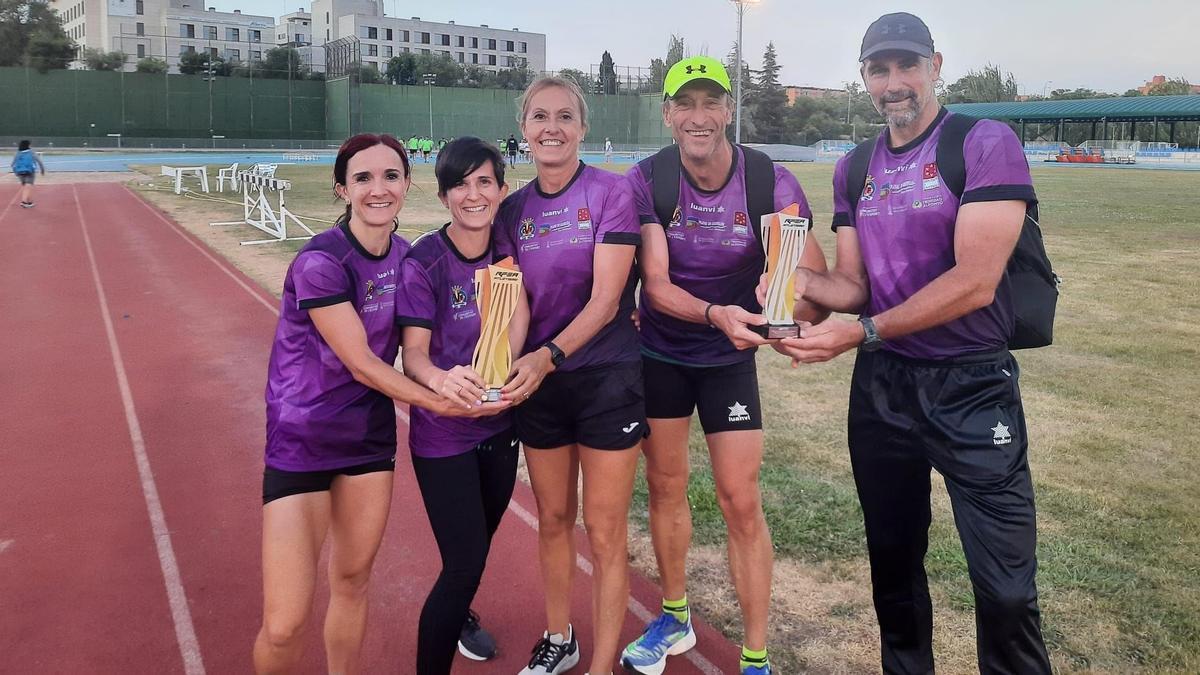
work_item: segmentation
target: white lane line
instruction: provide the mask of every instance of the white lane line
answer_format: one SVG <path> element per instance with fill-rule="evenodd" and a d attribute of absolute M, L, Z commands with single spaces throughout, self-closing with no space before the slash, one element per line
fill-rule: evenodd
<path fill-rule="evenodd" d="M 174 232 L 216 266 L 239 286 L 246 290 L 254 299 L 265 307 L 275 316 L 279 317 L 279 309 L 265 299 L 241 278 L 218 260 L 209 250 L 197 243 L 180 229 L 180 227 L 173 223 L 135 194 L 128 187 L 122 186 L 137 202 L 155 217 L 167 225 Z"/>
<path fill-rule="evenodd" d="M 102 315 L 138 470 L 165 585 L 179 648 L 184 662 L 185 672 L 189 675 L 203 675 L 205 671 L 178 565 L 174 554 L 169 532 L 146 450 L 144 439 L 136 412 L 127 375 L 116 336 L 107 300 L 76 187 L 72 184 L 72 191 Z"/>
<path fill-rule="evenodd" d="M 18 199 L 20 195 L 19 189 L 13 196 L 9 202 L 0 213 L 0 221 L 2 221 L 14 204 L 16 204 Z"/>
<path fill-rule="evenodd" d="M 695 649 L 691 649 L 683 655 L 689 662 L 706 675 L 721 675 L 721 670 Z M 642 623 L 648 623 L 658 616 L 630 594 L 627 605 L 630 612 Z M 522 506 L 514 499 L 510 501 L 508 509 L 530 527 L 536 531 L 538 527 L 537 517 Z M 593 564 L 581 554 L 577 554 L 576 565 L 583 573 L 589 576 L 593 575 Z"/>
<path fill-rule="evenodd" d="M 178 226 L 162 216 L 159 212 L 153 209 L 138 197 L 137 199 L 142 205 L 198 250 L 276 316 L 280 315 L 279 310 L 265 301 L 262 297 L 231 272 L 206 250 L 178 230 Z M 694 648 L 684 655 L 694 666 L 707 675 L 721 675 L 720 670 Z M 628 603 L 629 610 L 641 623 L 649 623 L 656 616 L 639 601 L 631 596 Z M 537 530 L 537 518 L 512 499 L 507 507 L 532 529 Z M 594 572 L 591 563 L 581 555 L 577 555 L 576 565 L 589 577 Z M 406 426 L 410 419 L 409 415 L 397 405 L 395 408 L 398 416 Z"/>

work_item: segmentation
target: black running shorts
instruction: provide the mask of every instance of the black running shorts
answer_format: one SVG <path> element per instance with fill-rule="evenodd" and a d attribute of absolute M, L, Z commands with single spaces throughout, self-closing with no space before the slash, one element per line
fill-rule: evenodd
<path fill-rule="evenodd" d="M 297 494 L 328 491 L 335 477 L 342 475 L 352 476 L 385 471 L 395 471 L 395 457 L 391 459 L 381 460 L 364 464 L 322 471 L 300 472 L 285 471 L 268 467 L 264 468 L 263 487 L 263 505 L 277 499 Z"/>
<path fill-rule="evenodd" d="M 555 373 L 547 376 L 537 391 L 526 401 L 515 409 L 517 435 L 526 447 L 546 449 L 576 444 L 603 450 L 624 450 L 635 446 L 648 432 L 640 360 Z"/>
<path fill-rule="evenodd" d="M 729 431 L 762 429 L 761 409 L 756 364 L 752 358 L 740 363 L 718 366 L 695 366 L 672 363 L 648 356 L 643 356 L 643 367 L 647 405 L 647 418 L 664 419 L 690 417 L 694 410 L 698 410 L 701 425 L 706 434 Z"/>

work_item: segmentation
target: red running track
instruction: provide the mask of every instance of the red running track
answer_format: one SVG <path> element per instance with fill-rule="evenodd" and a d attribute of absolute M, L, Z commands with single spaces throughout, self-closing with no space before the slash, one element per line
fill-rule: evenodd
<path fill-rule="evenodd" d="M 260 502 L 266 364 L 278 310 L 275 299 L 129 190 L 117 184 L 41 185 L 32 211 L 19 208 L 15 185 L 0 186 L 0 312 L 4 349 L 0 357 L 0 656 L 6 673 L 249 673 L 250 648 L 261 617 Z M 440 566 L 409 463 L 400 461 L 391 518 L 372 581 L 372 616 L 365 647 L 366 672 L 413 672 L 416 616 Z M 517 673 L 544 624 L 536 556 L 536 514 L 530 489 L 519 482 L 509 513 L 501 526 L 475 606 L 501 646 L 499 658 L 483 664 L 457 659 L 455 673 Z M 686 656 L 672 658 L 668 673 L 737 672 L 737 648 L 710 627 L 697 623 L 700 645 Z M 579 571 L 572 600 L 573 614 L 586 666 L 590 633 L 590 568 L 585 537 L 579 532 Z M 636 574 L 622 641 L 634 638 L 658 602 L 657 589 Z M 321 672 L 324 664 L 317 620 L 311 633 L 304 671 Z M 314 611 L 318 618 L 328 597 L 321 593 Z"/>

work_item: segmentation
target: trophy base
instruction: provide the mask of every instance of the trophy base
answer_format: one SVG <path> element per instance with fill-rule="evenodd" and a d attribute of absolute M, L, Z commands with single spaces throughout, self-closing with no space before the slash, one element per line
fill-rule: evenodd
<path fill-rule="evenodd" d="M 770 340 L 774 339 L 793 338 L 799 337 L 800 330 L 798 325 L 794 324 L 766 324 L 762 325 L 754 325 L 748 326 L 749 329 L 764 338 Z"/>
<path fill-rule="evenodd" d="M 487 388 L 482 398 L 483 402 L 499 402 L 501 399 L 501 388 Z"/>

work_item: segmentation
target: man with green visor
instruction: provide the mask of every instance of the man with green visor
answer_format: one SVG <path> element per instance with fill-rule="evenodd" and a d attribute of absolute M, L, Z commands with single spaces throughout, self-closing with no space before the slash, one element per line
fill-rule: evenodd
<path fill-rule="evenodd" d="M 734 110 L 730 82 L 724 66 L 714 58 L 698 56 L 675 63 L 666 76 L 662 113 L 676 143 L 634 166 L 628 174 L 642 227 L 640 316 L 646 408 L 651 434 L 643 443 L 650 500 L 650 528 L 664 595 L 663 612 L 621 655 L 624 668 L 648 675 L 663 673 L 668 656 L 683 653 L 696 644 L 686 597 L 685 563 L 692 530 L 687 494 L 689 425 L 695 411 L 706 436 L 718 502 L 727 525 L 730 568 L 746 631 L 740 664 L 743 675 L 769 675 L 766 640 L 773 560 L 770 536 L 763 513 L 758 481 L 763 452 L 762 418 L 755 360 L 756 347 L 768 343 L 749 327 L 766 323 L 754 292 L 766 258 L 759 237 L 759 218 L 794 204 L 811 221 L 811 210 L 795 176 L 760 152 L 730 143 L 725 135 Z M 824 257 L 815 239 L 808 242 L 802 264 L 825 270 Z M 799 318 L 820 319 L 806 306 Z"/>

